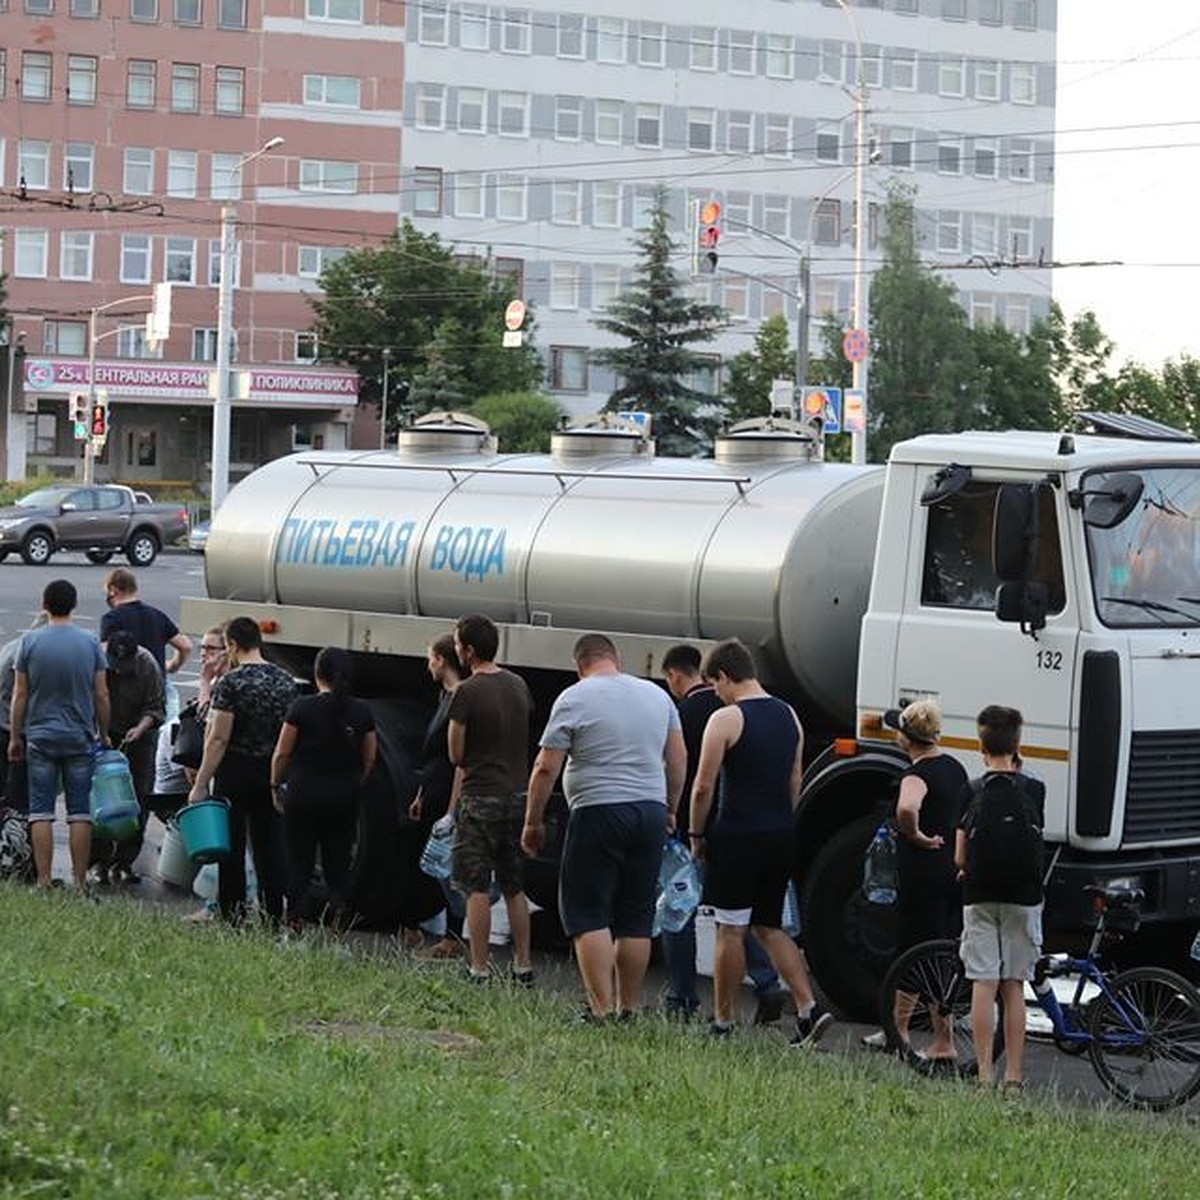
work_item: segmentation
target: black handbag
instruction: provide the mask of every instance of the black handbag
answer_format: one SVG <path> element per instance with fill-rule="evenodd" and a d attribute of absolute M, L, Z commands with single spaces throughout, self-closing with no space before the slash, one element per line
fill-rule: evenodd
<path fill-rule="evenodd" d="M 204 721 L 199 717 L 197 704 L 193 701 L 182 708 L 174 728 L 171 759 L 175 763 L 186 768 L 198 769 L 202 761 L 205 730 Z"/>

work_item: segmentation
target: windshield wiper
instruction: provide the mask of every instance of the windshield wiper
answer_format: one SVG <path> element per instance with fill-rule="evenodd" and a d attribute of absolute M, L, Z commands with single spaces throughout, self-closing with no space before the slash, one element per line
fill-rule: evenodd
<path fill-rule="evenodd" d="M 1182 617 L 1191 622 L 1196 623 L 1200 618 L 1183 610 L 1167 604 L 1145 598 L 1130 598 L 1110 596 L 1102 596 L 1100 601 L 1114 604 L 1134 607 L 1156 614 L 1171 614 Z M 1200 601 L 1191 601 L 1196 603 Z"/>

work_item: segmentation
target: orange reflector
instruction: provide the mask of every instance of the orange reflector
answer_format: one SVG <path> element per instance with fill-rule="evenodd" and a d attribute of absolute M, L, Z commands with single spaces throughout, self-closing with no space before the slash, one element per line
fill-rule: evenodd
<path fill-rule="evenodd" d="M 835 755 L 841 757 L 851 757 L 857 754 L 857 741 L 853 738 L 836 738 L 833 742 L 833 750 Z"/>
<path fill-rule="evenodd" d="M 277 633 L 279 629 L 278 621 L 272 618 L 266 618 L 260 620 L 258 624 L 260 631 L 265 634 L 270 634 Z"/>

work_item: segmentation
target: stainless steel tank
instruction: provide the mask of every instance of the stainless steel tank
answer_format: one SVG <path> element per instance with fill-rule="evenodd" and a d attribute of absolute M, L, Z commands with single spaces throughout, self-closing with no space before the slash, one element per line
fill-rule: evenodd
<path fill-rule="evenodd" d="M 231 491 L 213 524 L 206 552 L 207 592 L 214 598 L 310 607 L 452 618 L 479 611 L 500 622 L 659 635 L 681 640 L 738 637 L 759 649 L 771 685 L 800 704 L 808 716 L 844 723 L 853 718 L 860 616 L 865 612 L 882 490 L 883 469 L 797 460 L 767 438 L 759 456 L 740 443 L 715 460 L 653 458 L 637 438 L 557 439 L 553 455 L 499 455 L 490 439 L 464 434 L 409 442 L 396 452 L 301 453 L 263 466 Z"/>

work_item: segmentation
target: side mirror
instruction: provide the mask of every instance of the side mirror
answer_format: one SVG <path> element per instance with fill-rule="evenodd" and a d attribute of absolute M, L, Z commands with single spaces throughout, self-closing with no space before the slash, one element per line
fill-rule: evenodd
<path fill-rule="evenodd" d="M 1112 529 L 1119 525 L 1129 516 L 1140 501 L 1144 488 L 1144 481 L 1141 476 L 1131 473 L 1100 474 L 1089 477 L 1086 482 L 1087 486 L 1069 493 L 1068 500 L 1073 508 L 1082 508 L 1084 524 L 1101 529 Z"/>
<path fill-rule="evenodd" d="M 60 512 L 67 513 L 77 511 L 78 505 L 73 501 L 68 500 L 62 502 L 60 506 Z"/>
<path fill-rule="evenodd" d="M 1038 582 L 1009 581 L 1001 583 L 996 592 L 995 613 L 997 619 L 1003 622 L 1020 624 L 1021 632 L 1032 634 L 1045 627 L 1049 604 L 1049 590 L 1045 584 Z"/>
<path fill-rule="evenodd" d="M 993 516 L 992 554 L 994 572 L 1001 583 L 1022 582 L 1027 578 L 1037 534 L 1037 485 L 1004 484 L 998 489 Z"/>

